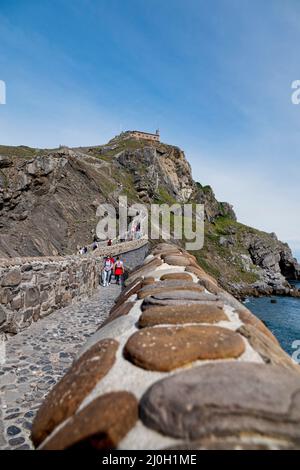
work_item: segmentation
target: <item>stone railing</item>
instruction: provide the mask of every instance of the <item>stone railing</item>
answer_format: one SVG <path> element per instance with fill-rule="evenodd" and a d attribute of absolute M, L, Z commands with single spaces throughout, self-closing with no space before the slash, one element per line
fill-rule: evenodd
<path fill-rule="evenodd" d="M 50 314 L 55 310 L 66 306 L 74 300 L 80 300 L 92 294 L 99 284 L 99 274 L 101 269 L 103 256 L 110 254 L 115 256 L 120 254 L 124 257 L 125 267 L 131 269 L 142 263 L 148 249 L 147 241 L 139 241 L 129 242 L 99 249 L 89 255 L 62 257 L 55 257 L 0 259 L 0 334 L 15 334 L 27 327 L 33 322 Z"/>
<path fill-rule="evenodd" d="M 143 265 L 131 274 L 109 317 L 88 341 L 71 368 L 45 399 L 33 423 L 32 438 L 35 446 L 42 449 L 196 449 L 298 449 L 300 445 L 300 369 L 281 348 L 272 333 L 243 305 L 218 286 L 217 282 L 199 267 L 194 257 L 173 245 L 161 244 L 146 259 Z"/>
<path fill-rule="evenodd" d="M 117 243 L 110 246 L 104 245 L 106 246 L 101 246 L 95 250 L 90 253 L 91 256 L 96 257 L 102 257 L 109 254 L 113 256 L 122 255 L 129 252 L 136 250 L 142 247 L 148 247 L 148 241 L 144 239 L 141 240 L 134 240 L 121 243 Z M 81 255 L 84 256 L 90 256 L 89 255 Z M 142 263 L 143 259 L 139 262 Z"/>

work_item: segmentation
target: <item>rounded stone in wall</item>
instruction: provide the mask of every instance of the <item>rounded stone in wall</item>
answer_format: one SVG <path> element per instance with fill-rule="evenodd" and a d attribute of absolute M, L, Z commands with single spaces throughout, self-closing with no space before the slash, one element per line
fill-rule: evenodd
<path fill-rule="evenodd" d="M 160 279 L 161 281 L 170 280 L 180 280 L 191 281 L 193 280 L 191 275 L 187 273 L 183 272 L 178 272 L 174 273 L 168 273 L 163 275 Z"/>
<path fill-rule="evenodd" d="M 115 357 L 118 346 L 118 342 L 112 339 L 103 339 L 89 349 L 75 362 L 71 368 L 61 380 L 49 393 L 38 412 L 33 423 L 32 432 L 32 436 L 33 443 L 37 446 L 52 432 L 54 428 L 66 419 L 74 414 L 83 400 L 89 393 L 100 379 L 105 376 L 112 366 L 115 360 Z"/>
<path fill-rule="evenodd" d="M 228 329 L 216 326 L 204 326 L 149 327 L 143 329 L 133 334 L 128 340 L 124 348 L 124 353 L 125 357 L 139 367 L 150 370 L 161 371 L 170 371 L 183 366 L 197 360 L 237 358 L 245 351 L 245 343 L 240 335 Z"/>
<path fill-rule="evenodd" d="M 81 450 L 91 450 L 114 449 L 120 441 L 134 425 L 138 418 L 138 403 L 133 394 L 126 391 L 118 391 L 105 394 L 97 398 L 75 415 L 52 436 L 48 439 L 42 447 L 43 450 L 62 450 L 66 449 Z"/>
<path fill-rule="evenodd" d="M 4 274 L 4 275 L 1 282 L 1 286 L 6 287 L 14 287 L 18 286 L 21 282 L 22 278 L 21 273 L 19 269 L 13 269 Z"/>
<path fill-rule="evenodd" d="M 168 280 L 164 281 L 160 281 L 154 284 L 147 285 L 142 288 L 138 293 L 138 298 L 141 299 L 153 295 L 155 296 L 160 293 L 167 293 L 173 295 L 173 292 L 178 291 L 182 292 L 184 291 L 195 292 L 200 293 L 204 291 L 204 287 L 197 284 L 191 281 L 175 280 Z M 187 292 L 181 295 L 189 296 Z"/>
<path fill-rule="evenodd" d="M 154 294 L 150 296 L 145 297 L 142 305 L 142 309 L 152 308 L 154 306 L 165 306 L 178 305 L 176 306 L 199 304 L 209 304 L 214 303 L 219 306 L 223 306 L 225 304 L 223 302 L 219 302 L 218 297 L 212 294 L 204 292 L 178 291 L 169 291 L 167 292 Z"/>
<path fill-rule="evenodd" d="M 212 303 L 210 305 L 202 304 L 187 305 L 154 307 L 144 310 L 139 319 L 139 327 L 148 327 L 156 325 L 195 323 L 216 323 L 220 321 L 228 321 L 228 318 L 223 309 Z"/>
<path fill-rule="evenodd" d="M 148 285 L 152 285 L 155 284 L 155 278 L 151 276 L 149 277 L 145 277 L 142 284 L 143 286 L 143 287 Z"/>
<path fill-rule="evenodd" d="M 108 324 L 117 319 L 128 314 L 135 304 L 132 302 L 125 302 L 112 309 L 108 318 L 97 328 L 97 332 Z"/>
<path fill-rule="evenodd" d="M 244 362 L 231 361 L 226 363 L 211 363 L 179 373 L 155 383 L 143 396 L 140 403 L 140 417 L 145 425 L 165 435 L 192 441 L 207 437 L 211 439 L 215 436 L 252 435 L 257 434 L 261 437 L 282 439 L 299 446 L 300 438 L 300 374 L 295 371 L 290 371 L 282 367 Z"/>
<path fill-rule="evenodd" d="M 170 265 L 181 266 L 188 266 L 193 262 L 188 258 L 183 255 L 169 254 L 171 255 L 166 255 L 164 258 L 164 262 Z"/>

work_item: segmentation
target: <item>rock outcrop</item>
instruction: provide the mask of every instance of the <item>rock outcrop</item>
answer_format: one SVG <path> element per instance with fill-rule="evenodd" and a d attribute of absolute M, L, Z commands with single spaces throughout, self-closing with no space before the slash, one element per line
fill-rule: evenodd
<path fill-rule="evenodd" d="M 65 149 L 44 155 L 39 155 L 32 159 L 16 157 L 11 157 L 11 165 L 3 170 L 6 183 L 0 187 L 0 224 L 1 228 L 0 243 L 0 256 L 55 256 L 76 253 L 78 245 L 82 246 L 92 239 L 92 231 L 97 226 L 96 209 L 101 202 L 109 202 L 113 196 L 109 194 L 110 180 L 100 163 L 96 160 L 91 163 L 79 154 Z"/>
<path fill-rule="evenodd" d="M 178 148 L 161 144 L 154 146 L 146 146 L 141 149 L 131 150 L 125 150 L 118 155 L 117 159 L 119 163 L 133 174 L 136 189 L 140 197 L 147 202 L 151 202 L 154 198 L 160 198 L 162 189 L 168 192 L 170 198 L 174 198 L 174 201 L 183 202 L 188 202 L 194 189 L 194 184 L 191 173 L 191 168 L 185 157 L 183 152 Z"/>
<path fill-rule="evenodd" d="M 215 195 L 211 186 L 203 186 L 199 183 L 196 183 L 194 190 L 193 199 L 197 202 L 204 205 L 205 217 L 208 222 L 213 222 L 216 218 L 224 216 L 229 218 L 235 221 L 236 217 L 233 206 L 226 202 L 220 202 L 216 199 Z"/>
<path fill-rule="evenodd" d="M 174 245 L 159 244 L 146 259 L 142 267 L 131 273 L 107 320 L 86 343 L 72 367 L 50 393 L 39 410 L 33 424 L 32 437 L 35 446 L 41 450 L 64 449 L 300 449 L 300 369 L 281 348 L 275 338 L 265 325 L 228 293 L 198 265 L 195 258 Z M 178 290 L 180 281 L 184 289 Z"/>
<path fill-rule="evenodd" d="M 72 254 L 81 246 L 91 243 L 93 238 L 98 220 L 96 215 L 97 207 L 102 203 L 110 203 L 118 210 L 118 196 L 122 194 L 127 195 L 131 202 L 149 202 L 167 197 L 184 203 L 190 198 L 194 184 L 192 179 L 190 166 L 181 150 L 175 147 L 160 144 L 156 146 L 140 146 L 135 142 L 137 148 L 130 148 L 130 140 L 123 150 L 118 152 L 114 145 L 99 150 L 91 148 L 73 150 L 65 148 L 53 151 L 42 151 L 33 158 L 28 158 L 26 153 L 23 158 L 19 155 L 3 156 L 0 161 L 0 257 L 29 256 L 52 256 Z M 115 151 L 114 155 L 107 157 L 107 152 Z"/>
<path fill-rule="evenodd" d="M 275 234 L 269 234 L 245 226 L 227 217 L 215 219 L 213 229 L 207 228 L 206 246 L 203 253 L 199 253 L 199 259 L 203 256 L 205 260 L 212 268 L 212 273 L 216 274 L 214 267 L 221 273 L 217 276 L 222 285 L 236 296 L 240 297 L 244 295 L 288 295 L 300 298 L 299 290 L 291 286 L 288 281 L 298 279 L 297 261 L 293 256 L 291 250 L 288 245 L 278 240 Z"/>

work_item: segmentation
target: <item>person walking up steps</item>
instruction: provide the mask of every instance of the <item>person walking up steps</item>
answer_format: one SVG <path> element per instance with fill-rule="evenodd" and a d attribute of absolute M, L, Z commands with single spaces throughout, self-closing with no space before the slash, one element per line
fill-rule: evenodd
<path fill-rule="evenodd" d="M 110 285 L 113 272 L 113 268 L 115 263 L 115 258 L 110 254 L 108 257 L 109 261 L 110 260 L 112 268 L 109 272 L 108 275 L 108 285 Z"/>
<path fill-rule="evenodd" d="M 104 287 L 108 286 L 110 283 L 112 270 L 113 268 L 113 263 L 111 259 L 112 258 L 106 257 L 104 259 L 104 263 L 102 271 L 102 282 Z"/>
<path fill-rule="evenodd" d="M 124 263 L 120 258 L 119 255 L 116 259 L 114 266 L 114 273 L 116 281 L 116 284 L 122 284 L 122 277 L 124 273 Z"/>

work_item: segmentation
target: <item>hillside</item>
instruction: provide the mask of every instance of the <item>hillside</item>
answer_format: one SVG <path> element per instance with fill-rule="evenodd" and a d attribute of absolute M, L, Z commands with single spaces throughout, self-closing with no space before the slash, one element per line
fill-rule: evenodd
<path fill-rule="evenodd" d="M 75 253 L 79 246 L 91 243 L 97 222 L 96 211 L 99 203 L 108 202 L 117 207 L 119 194 L 127 195 L 129 202 L 140 202 L 148 204 L 152 202 L 196 202 L 205 204 L 205 248 L 195 254 L 200 264 L 208 271 L 217 277 L 220 283 L 236 295 L 252 292 L 256 294 L 273 292 L 282 294 L 291 292 L 285 278 L 294 279 L 297 275 L 297 265 L 288 246 L 277 240 L 276 234 L 268 234 L 238 223 L 231 205 L 227 203 L 217 201 L 210 186 L 204 186 L 193 180 L 190 166 L 182 150 L 170 145 L 126 138 L 121 134 L 105 145 L 93 147 L 48 149 L 34 149 L 27 147 L 14 147 L 0 146 L 0 257 L 58 255 Z"/>

